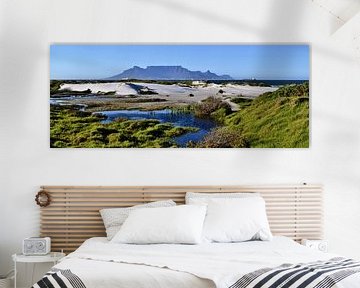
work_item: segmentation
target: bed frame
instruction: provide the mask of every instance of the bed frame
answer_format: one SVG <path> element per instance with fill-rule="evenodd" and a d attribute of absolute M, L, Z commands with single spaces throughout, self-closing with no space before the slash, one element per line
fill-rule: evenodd
<path fill-rule="evenodd" d="M 210 193 L 233 192 L 259 192 L 266 201 L 267 211 L 271 229 L 274 235 L 285 235 L 297 241 L 304 239 L 322 239 L 323 214 L 322 201 L 322 185 L 299 184 L 301 185 L 276 185 L 266 186 L 262 185 L 240 186 L 110 186 L 42 186 L 41 189 L 49 193 L 52 201 L 49 206 L 41 208 L 40 219 L 40 232 L 42 237 L 49 236 L 52 240 L 52 251 L 58 251 L 62 250 L 67 253 L 72 252 L 82 244 L 84 240 L 93 237 L 107 235 L 98 209 L 116 207 L 126 207 L 158 200 L 172 199 L 179 204 L 183 204 L 186 191 Z"/>

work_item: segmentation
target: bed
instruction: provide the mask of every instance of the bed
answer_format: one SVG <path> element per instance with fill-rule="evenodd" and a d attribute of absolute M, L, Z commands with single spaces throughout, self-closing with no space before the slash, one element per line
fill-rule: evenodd
<path fill-rule="evenodd" d="M 51 236 L 53 240 L 53 250 L 61 248 L 71 253 L 49 271 L 34 287 L 87 287 L 121 287 L 158 288 L 167 287 L 210 287 L 224 288 L 247 287 L 261 288 L 270 287 L 314 287 L 318 288 L 335 287 L 346 287 L 353 288 L 360 287 L 360 263 L 353 260 L 313 250 L 299 244 L 300 239 L 320 239 L 322 235 L 322 190 L 320 185 L 289 185 L 283 186 L 184 187 L 93 187 L 45 186 L 41 188 L 51 195 L 52 203 L 41 210 L 41 227 L 42 235 Z M 237 243 L 202 243 L 197 245 L 169 244 L 135 245 L 109 242 L 105 236 L 105 230 L 97 211 L 104 207 L 126 207 L 136 204 L 173 198 L 178 204 L 183 204 L 186 191 L 218 193 L 258 192 L 265 199 L 270 226 L 274 236 L 271 241 L 249 241 Z"/>
<path fill-rule="evenodd" d="M 79 280 L 72 284 L 65 281 L 67 287 L 95 287 L 148 288 L 153 287 L 166 288 L 170 287 L 177 288 L 193 287 L 197 288 L 228 287 L 273 287 L 274 279 L 279 279 L 278 274 L 271 279 L 268 286 L 246 286 L 243 281 L 244 276 L 263 269 L 278 267 L 285 264 L 293 264 L 306 263 L 306 267 L 323 265 L 325 260 L 332 260 L 324 263 L 342 263 L 347 260 L 337 256 L 313 250 L 301 245 L 286 237 L 278 236 L 269 242 L 255 241 L 228 244 L 220 243 L 211 243 L 196 245 L 174 245 L 170 244 L 148 245 L 142 245 L 112 244 L 103 237 L 89 239 L 75 251 L 54 267 L 54 271 L 64 271 L 69 270 L 74 274 L 66 277 L 70 279 L 79 276 Z M 359 263 L 349 262 L 349 267 L 353 267 L 352 274 L 340 280 L 345 274 L 338 275 L 340 281 L 334 285 L 334 279 L 319 278 L 317 285 L 309 286 L 300 286 L 308 277 L 298 279 L 299 283 L 292 287 L 346 287 L 353 288 L 360 287 L 360 274 L 355 272 L 360 269 Z M 40 281 L 35 287 L 49 287 Z M 294 276 L 294 272 L 305 268 L 301 267 L 290 271 Z M 51 279 L 55 288 L 57 282 Z M 276 287 L 291 287 L 285 285 Z M 284 276 L 284 272 L 278 273 Z"/>

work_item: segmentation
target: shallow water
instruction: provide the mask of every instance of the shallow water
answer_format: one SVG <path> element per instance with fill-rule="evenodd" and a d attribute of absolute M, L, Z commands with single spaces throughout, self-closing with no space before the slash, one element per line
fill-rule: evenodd
<path fill-rule="evenodd" d="M 190 113 L 177 112 L 170 109 L 164 109 L 162 110 L 149 111 L 133 110 L 128 110 L 106 111 L 96 112 L 107 116 L 107 119 L 102 121 L 102 123 L 109 123 L 113 121 L 118 118 L 124 118 L 132 120 L 153 119 L 158 120 L 162 122 L 167 122 L 172 124 L 175 126 L 194 127 L 200 129 L 195 132 L 190 132 L 180 136 L 173 139 L 178 145 L 182 147 L 186 147 L 186 144 L 190 141 L 197 142 L 203 139 L 206 134 L 210 132 L 210 130 L 216 127 L 216 122 L 210 119 L 204 119 L 195 117 L 194 114 Z"/>

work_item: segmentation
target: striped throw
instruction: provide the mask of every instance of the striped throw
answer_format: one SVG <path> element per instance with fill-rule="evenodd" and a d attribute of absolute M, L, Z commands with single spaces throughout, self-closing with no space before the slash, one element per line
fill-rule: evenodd
<path fill-rule="evenodd" d="M 42 279 L 32 286 L 32 288 L 86 288 L 86 287 L 80 278 L 76 275 L 72 273 L 69 269 L 64 270 L 58 269 L 53 269 L 47 273 L 46 274 Z"/>
<path fill-rule="evenodd" d="M 360 272 L 360 262 L 351 259 L 339 258 L 334 258 L 327 261 L 320 261 L 302 264 L 284 264 L 275 268 L 265 268 L 250 273 L 243 276 L 228 288 L 329 288 L 333 287 L 340 281 L 349 276 Z"/>

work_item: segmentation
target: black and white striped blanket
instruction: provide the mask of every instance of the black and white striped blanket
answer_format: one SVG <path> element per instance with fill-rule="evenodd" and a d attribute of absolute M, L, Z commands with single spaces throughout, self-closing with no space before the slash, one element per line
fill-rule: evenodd
<path fill-rule="evenodd" d="M 275 268 L 268 268 L 257 270 L 242 277 L 228 288 L 326 288 L 337 287 L 334 285 L 349 276 L 360 272 L 360 262 L 351 259 L 339 258 L 334 258 L 327 261 L 319 261 L 311 263 L 299 264 L 285 264 Z"/>
<path fill-rule="evenodd" d="M 351 259 L 339 258 L 334 258 L 327 261 L 320 261 L 302 264 L 284 264 L 275 268 L 264 268 L 250 273 L 243 276 L 228 288 L 327 288 L 336 287 L 336 284 L 347 277 L 360 272 L 360 262 Z M 82 280 L 68 269 L 64 270 L 54 268 L 45 275 L 42 279 L 32 286 L 32 288 L 86 288 Z"/>
<path fill-rule="evenodd" d="M 86 288 L 86 287 L 82 281 L 78 276 L 74 274 L 68 269 L 64 270 L 58 269 L 53 268 L 52 270 L 47 273 L 44 277 L 31 287 L 34 288 Z"/>

